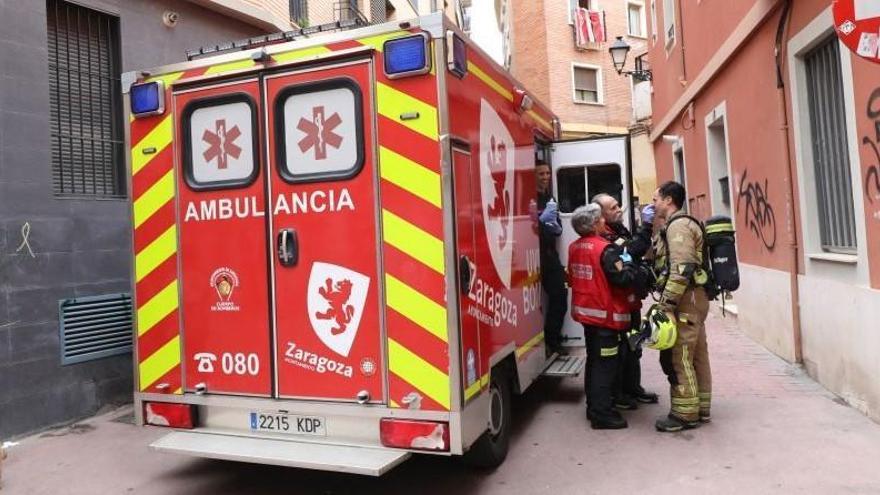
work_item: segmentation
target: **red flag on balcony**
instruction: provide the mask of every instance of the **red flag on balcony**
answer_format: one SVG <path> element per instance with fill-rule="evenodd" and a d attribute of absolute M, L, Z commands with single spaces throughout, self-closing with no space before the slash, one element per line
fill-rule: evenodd
<path fill-rule="evenodd" d="M 576 46 L 580 48 L 586 47 L 591 40 L 590 18 L 587 10 L 582 8 L 574 8 L 574 25 Z"/>
<path fill-rule="evenodd" d="M 600 11 L 589 11 L 589 17 L 592 36 L 592 42 L 601 43 L 606 41 L 604 17 Z"/>

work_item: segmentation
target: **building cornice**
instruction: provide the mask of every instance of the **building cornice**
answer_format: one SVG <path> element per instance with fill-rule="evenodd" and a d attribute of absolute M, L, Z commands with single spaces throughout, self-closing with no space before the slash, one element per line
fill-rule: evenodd
<path fill-rule="evenodd" d="M 659 119 L 650 136 L 650 141 L 653 142 L 660 138 L 666 130 L 689 104 L 696 98 L 725 66 L 729 60 L 737 54 L 738 50 L 749 38 L 752 33 L 763 24 L 766 19 L 781 4 L 783 0 L 757 0 L 753 6 L 731 34 L 669 110 Z"/>
<path fill-rule="evenodd" d="M 277 16 L 269 11 L 252 4 L 239 0 L 188 0 L 192 3 L 242 21 L 269 32 L 287 31 L 292 28 L 290 21 Z"/>

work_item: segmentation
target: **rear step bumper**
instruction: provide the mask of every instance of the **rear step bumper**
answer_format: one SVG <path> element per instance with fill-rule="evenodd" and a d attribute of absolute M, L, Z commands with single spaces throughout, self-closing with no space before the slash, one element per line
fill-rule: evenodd
<path fill-rule="evenodd" d="M 150 446 L 153 450 L 208 458 L 319 470 L 379 476 L 396 466 L 411 456 L 410 452 L 387 449 L 320 444 L 261 438 L 245 437 L 193 431 L 175 431 L 153 442 Z"/>
<path fill-rule="evenodd" d="M 543 376 L 562 377 L 574 377 L 579 375 L 584 369 L 586 362 L 586 356 L 566 355 L 554 355 L 542 374 Z"/>

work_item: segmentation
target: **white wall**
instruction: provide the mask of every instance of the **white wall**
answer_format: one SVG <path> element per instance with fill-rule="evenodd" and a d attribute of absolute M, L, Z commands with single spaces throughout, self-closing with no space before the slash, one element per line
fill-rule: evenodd
<path fill-rule="evenodd" d="M 791 304 L 790 277 L 788 272 L 740 263 L 741 288 L 733 294 L 738 310 L 738 321 L 740 329 L 754 340 L 766 347 L 770 351 L 791 362 L 795 360 L 793 338 Z"/>
<path fill-rule="evenodd" d="M 808 373 L 827 388 L 845 399 L 857 409 L 880 421 L 880 322 L 880 291 L 822 278 L 800 276 L 804 363 Z"/>

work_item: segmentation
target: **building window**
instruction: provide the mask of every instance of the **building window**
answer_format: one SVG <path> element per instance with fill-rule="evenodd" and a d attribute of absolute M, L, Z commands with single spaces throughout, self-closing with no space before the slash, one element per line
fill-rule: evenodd
<path fill-rule="evenodd" d="M 667 49 L 671 48 L 675 42 L 675 0 L 663 0 L 663 19 L 665 38 L 665 45 Z"/>
<path fill-rule="evenodd" d="M 51 162 L 54 193 L 59 196 L 122 197 L 125 193 L 120 71 L 120 44 L 117 18 L 59 0 L 47 0 L 47 24 L 49 75 Z"/>
<path fill-rule="evenodd" d="M 822 205 L 818 210 L 821 244 L 823 251 L 855 253 L 857 247 L 855 214 L 848 147 L 843 86 L 838 39 L 832 36 L 804 56 L 806 72 L 809 114 L 817 204 Z"/>
<path fill-rule="evenodd" d="M 590 66 L 573 65 L 573 98 L 576 103 L 603 104 L 603 100 L 601 80 L 601 73 L 599 68 Z"/>
<path fill-rule="evenodd" d="M 304 27 L 308 25 L 308 13 L 307 0 L 290 0 L 289 4 L 290 16 L 291 20 L 301 27 Z"/>
<path fill-rule="evenodd" d="M 645 33 L 644 4 L 636 2 L 628 2 L 627 6 L 628 26 L 628 35 L 638 37 L 645 37 Z"/>

